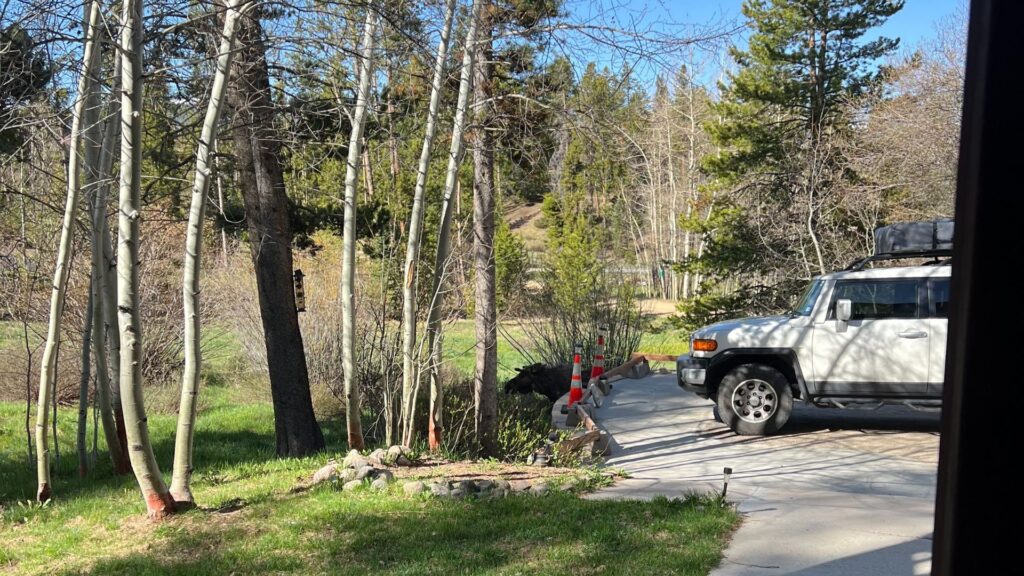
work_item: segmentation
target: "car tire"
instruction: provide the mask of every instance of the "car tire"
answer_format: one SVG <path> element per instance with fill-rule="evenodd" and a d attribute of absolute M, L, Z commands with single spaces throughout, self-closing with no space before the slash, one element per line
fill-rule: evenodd
<path fill-rule="evenodd" d="M 712 415 L 714 420 L 719 423 L 724 423 L 721 413 L 717 404 L 717 403 L 713 406 Z"/>
<path fill-rule="evenodd" d="M 717 400 L 717 407 L 723 422 L 738 434 L 760 436 L 773 434 L 783 427 L 788 420 L 792 410 L 793 396 L 790 384 L 785 376 L 774 368 L 761 364 L 744 364 L 733 369 L 724 376 L 719 386 Z"/>

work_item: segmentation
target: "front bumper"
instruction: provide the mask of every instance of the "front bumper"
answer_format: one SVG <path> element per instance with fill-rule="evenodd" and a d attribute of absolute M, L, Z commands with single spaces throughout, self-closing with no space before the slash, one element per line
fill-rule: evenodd
<path fill-rule="evenodd" d="M 677 360 L 677 383 L 680 387 L 697 395 L 703 397 L 707 398 L 707 391 L 705 382 L 708 359 L 700 358 L 692 358 L 687 354 L 683 354 Z"/>

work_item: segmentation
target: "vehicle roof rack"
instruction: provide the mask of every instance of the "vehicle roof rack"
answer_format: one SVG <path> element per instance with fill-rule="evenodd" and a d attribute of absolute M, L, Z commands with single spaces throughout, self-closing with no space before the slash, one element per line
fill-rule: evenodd
<path fill-rule="evenodd" d="M 938 250 L 914 251 L 878 254 L 866 257 L 855 261 L 845 268 L 845 271 L 859 271 L 864 269 L 868 264 L 880 261 L 919 258 L 929 258 L 934 260 L 925 264 L 928 265 L 950 265 L 953 249 L 941 249 Z"/>

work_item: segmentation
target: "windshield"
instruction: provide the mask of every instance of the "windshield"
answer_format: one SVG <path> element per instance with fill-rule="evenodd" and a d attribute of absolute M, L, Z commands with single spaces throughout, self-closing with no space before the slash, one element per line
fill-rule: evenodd
<path fill-rule="evenodd" d="M 824 283 L 822 280 L 814 280 L 806 289 L 801 297 L 792 313 L 799 316 L 809 316 L 811 313 L 817 300 L 822 287 Z"/>

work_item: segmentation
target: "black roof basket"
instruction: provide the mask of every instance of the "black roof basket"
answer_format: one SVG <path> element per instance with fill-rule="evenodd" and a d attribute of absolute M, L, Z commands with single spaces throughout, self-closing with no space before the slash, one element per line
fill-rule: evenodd
<path fill-rule="evenodd" d="M 856 260 L 844 269 L 847 271 L 858 271 L 862 270 L 870 263 L 881 261 L 905 259 L 926 258 L 933 259 L 925 265 L 949 264 L 953 252 L 952 249 L 937 249 L 924 251 L 889 253 L 877 254 L 864 258 Z"/>

